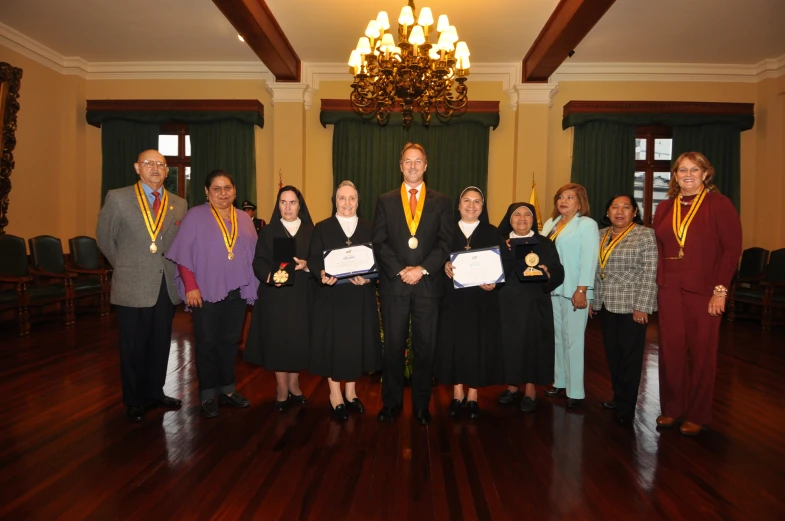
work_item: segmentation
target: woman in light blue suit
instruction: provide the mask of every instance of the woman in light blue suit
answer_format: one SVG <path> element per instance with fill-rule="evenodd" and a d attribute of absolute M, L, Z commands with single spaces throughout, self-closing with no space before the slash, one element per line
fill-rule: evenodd
<path fill-rule="evenodd" d="M 551 293 L 553 307 L 555 338 L 554 387 L 545 391 L 546 396 L 557 397 L 566 389 L 567 407 L 572 408 L 580 406 L 585 396 L 584 387 L 584 346 L 585 330 L 589 314 L 589 303 L 593 296 L 594 276 L 598 259 L 599 240 L 598 227 L 595 221 L 589 217 L 589 204 L 585 188 L 579 184 L 570 183 L 560 188 L 554 196 L 554 207 L 551 218 L 544 224 L 542 234 L 554 241 L 564 268 L 565 275 L 564 282 Z"/>

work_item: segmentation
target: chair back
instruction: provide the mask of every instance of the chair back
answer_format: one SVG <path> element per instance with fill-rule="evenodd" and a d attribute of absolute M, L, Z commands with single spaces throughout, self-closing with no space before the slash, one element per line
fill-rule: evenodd
<path fill-rule="evenodd" d="M 758 247 L 754 247 L 744 250 L 742 256 L 738 274 L 740 279 L 750 279 L 759 278 L 763 276 L 769 256 L 769 250 Z"/>
<path fill-rule="evenodd" d="M 0 274 L 11 277 L 23 277 L 28 275 L 28 264 L 27 253 L 24 239 L 13 235 L 3 234 L 0 237 Z"/>
<path fill-rule="evenodd" d="M 100 269 L 100 258 L 96 240 L 87 236 L 80 236 L 69 239 L 69 248 L 72 262 L 74 267 L 82 269 Z"/>
<path fill-rule="evenodd" d="M 65 265 L 62 247 L 60 239 L 51 236 L 43 235 L 28 239 L 31 256 L 33 266 L 44 271 L 61 274 L 65 272 Z"/>
<path fill-rule="evenodd" d="M 785 247 L 771 252 L 767 274 L 767 279 L 769 282 L 781 284 L 785 283 Z"/>

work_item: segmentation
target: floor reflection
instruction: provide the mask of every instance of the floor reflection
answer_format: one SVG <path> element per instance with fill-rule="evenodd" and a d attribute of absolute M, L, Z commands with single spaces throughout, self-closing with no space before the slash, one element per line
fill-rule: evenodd
<path fill-rule="evenodd" d="M 559 516 L 564 517 L 585 512 L 585 504 L 583 474 L 583 438 L 584 416 L 582 412 L 569 410 L 562 406 L 553 406 L 553 434 L 552 457 L 553 461 L 551 479 L 550 498 L 555 511 Z"/>

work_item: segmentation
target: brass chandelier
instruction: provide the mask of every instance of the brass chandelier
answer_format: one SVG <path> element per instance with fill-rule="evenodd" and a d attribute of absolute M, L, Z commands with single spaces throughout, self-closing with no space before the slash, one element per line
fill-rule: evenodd
<path fill-rule="evenodd" d="M 450 25 L 446 15 L 440 15 L 434 32 L 434 17 L 428 7 L 421 8 L 416 25 L 414 0 L 410 0 L 402 9 L 398 21 L 398 45 L 394 42 L 387 13 L 383 10 L 367 26 L 364 37 L 360 38 L 356 49 L 352 51 L 349 62 L 354 78 L 350 100 L 354 110 L 366 118 L 376 117 L 379 125 L 386 125 L 396 104 L 400 102 L 403 128 L 411 127 L 414 111 L 420 112 L 423 124 L 428 127 L 432 112 L 443 122 L 465 112 L 468 100 L 466 83 L 470 65 L 468 47 L 464 41 L 459 41 L 456 28 Z M 431 43 L 432 34 L 436 44 Z"/>

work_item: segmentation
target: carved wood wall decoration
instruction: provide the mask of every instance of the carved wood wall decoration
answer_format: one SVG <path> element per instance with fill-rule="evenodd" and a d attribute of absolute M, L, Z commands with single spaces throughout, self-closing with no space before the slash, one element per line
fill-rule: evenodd
<path fill-rule="evenodd" d="M 17 126 L 17 114 L 19 110 L 19 92 L 23 70 L 4 62 L 0 62 L 0 122 L 3 126 L 0 130 L 0 149 L 1 153 L 0 160 L 0 234 L 5 233 L 5 228 L 8 224 L 7 216 L 11 186 L 10 177 L 14 167 L 13 151 L 16 145 L 15 133 Z"/>

